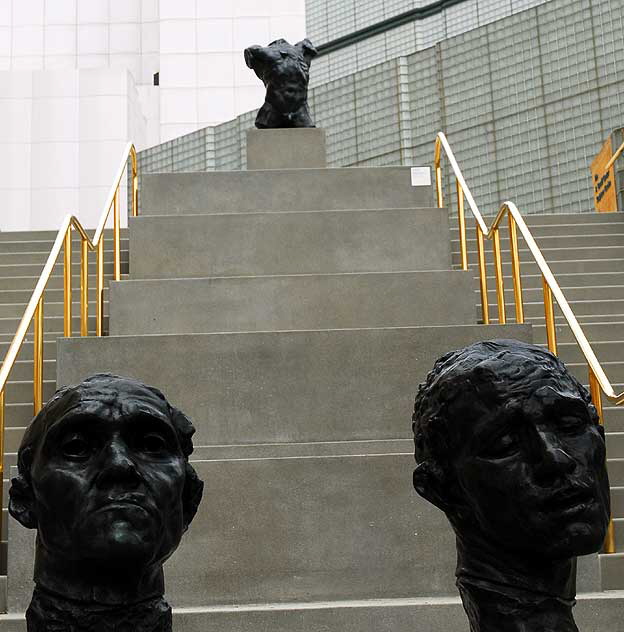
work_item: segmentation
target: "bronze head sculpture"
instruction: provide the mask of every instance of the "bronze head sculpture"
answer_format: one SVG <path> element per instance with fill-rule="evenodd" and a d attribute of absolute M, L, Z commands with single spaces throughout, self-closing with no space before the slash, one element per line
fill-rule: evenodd
<path fill-rule="evenodd" d="M 445 512 L 457 536 L 457 584 L 473 632 L 577 632 L 572 613 L 576 589 L 576 556 L 592 553 L 601 547 L 609 524 L 610 506 L 604 434 L 588 392 L 567 370 L 561 361 L 544 348 L 512 340 L 480 342 L 441 357 L 419 389 L 413 415 L 416 467 L 412 479 L 417 492 Z"/>
<path fill-rule="evenodd" d="M 308 107 L 308 94 L 309 72 L 312 59 L 318 54 L 311 42 L 305 39 L 293 46 L 282 38 L 271 43 L 267 47 L 251 46 L 244 51 L 245 60 L 248 67 L 252 69 L 263 82 L 266 88 L 265 102 L 258 113 L 255 124 L 260 129 L 271 128 L 314 127 Z"/>
<path fill-rule="evenodd" d="M 27 429 L 18 453 L 18 476 L 11 481 L 9 512 L 26 528 L 37 529 L 34 596 L 27 612 L 28 632 L 65 630 L 93 632 L 128 629 L 137 632 L 170 632 L 172 611 L 164 599 L 163 563 L 174 551 L 197 511 L 204 487 L 189 462 L 194 428 L 188 417 L 169 404 L 161 392 L 136 380 L 100 373 L 75 386 L 63 387 L 49 400 Z"/>

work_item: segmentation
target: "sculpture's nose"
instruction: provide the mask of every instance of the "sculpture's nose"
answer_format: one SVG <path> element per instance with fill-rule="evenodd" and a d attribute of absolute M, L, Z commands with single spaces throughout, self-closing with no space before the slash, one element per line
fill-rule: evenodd
<path fill-rule="evenodd" d="M 565 450 L 555 433 L 537 430 L 535 434 L 534 441 L 535 458 L 537 478 L 546 481 L 566 476 L 572 473 L 575 469 L 577 464 L 575 459 L 569 454 Z"/>
<path fill-rule="evenodd" d="M 110 441 L 102 453 L 100 463 L 100 472 L 96 479 L 96 484 L 100 489 L 122 484 L 125 486 L 135 487 L 140 481 L 140 477 L 136 466 L 129 453 L 128 446 L 121 440 L 117 438 Z"/>

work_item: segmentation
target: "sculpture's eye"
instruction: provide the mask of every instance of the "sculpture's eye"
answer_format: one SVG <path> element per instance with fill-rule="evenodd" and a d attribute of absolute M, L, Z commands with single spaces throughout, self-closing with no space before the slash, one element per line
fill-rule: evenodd
<path fill-rule="evenodd" d="M 166 439 L 159 432 L 148 432 L 139 437 L 138 447 L 142 451 L 151 454 L 160 454 L 166 451 L 168 446 Z"/>
<path fill-rule="evenodd" d="M 80 434 L 71 434 L 66 437 L 61 444 L 63 455 L 70 460 L 76 460 L 80 461 L 88 459 L 92 451 L 91 447 L 87 440 Z"/>
<path fill-rule="evenodd" d="M 568 415 L 560 418 L 559 420 L 558 427 L 565 432 L 572 433 L 576 433 L 586 428 L 589 423 L 589 421 L 584 420 L 581 416 L 573 415 Z"/>
<path fill-rule="evenodd" d="M 500 459 L 508 457 L 516 453 L 519 447 L 517 438 L 513 433 L 508 433 L 495 438 L 486 445 L 484 447 L 479 453 L 480 457 L 488 459 Z"/>

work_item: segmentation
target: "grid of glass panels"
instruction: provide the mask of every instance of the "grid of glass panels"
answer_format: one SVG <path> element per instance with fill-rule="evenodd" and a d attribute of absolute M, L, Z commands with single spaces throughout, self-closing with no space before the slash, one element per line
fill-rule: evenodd
<path fill-rule="evenodd" d="M 326 129 L 329 166 L 404 164 L 431 164 L 435 132 L 445 130 L 483 214 L 494 214 L 503 200 L 512 199 L 526 213 L 591 211 L 593 207 L 589 165 L 609 133 L 624 126 L 624 4 L 619 0 L 550 0 L 528 11 L 523 11 L 412 54 L 319 84 L 310 90 L 310 103 L 317 126 Z M 245 168 L 245 131 L 254 125 L 255 111 L 227 123 L 194 133 L 139 153 L 142 172 Z M 455 187 L 447 186 L 446 200 L 453 203 Z"/>

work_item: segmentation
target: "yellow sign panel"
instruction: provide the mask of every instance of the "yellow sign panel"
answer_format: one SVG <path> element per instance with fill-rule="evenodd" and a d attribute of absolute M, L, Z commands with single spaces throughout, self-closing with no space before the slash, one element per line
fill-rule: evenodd
<path fill-rule="evenodd" d="M 608 138 L 592 163 L 590 167 L 594 189 L 594 193 L 595 209 L 599 212 L 613 212 L 618 210 L 617 194 L 615 180 L 615 167 L 614 165 L 605 173 L 605 167 L 613 155 L 613 151 L 610 137 Z"/>

